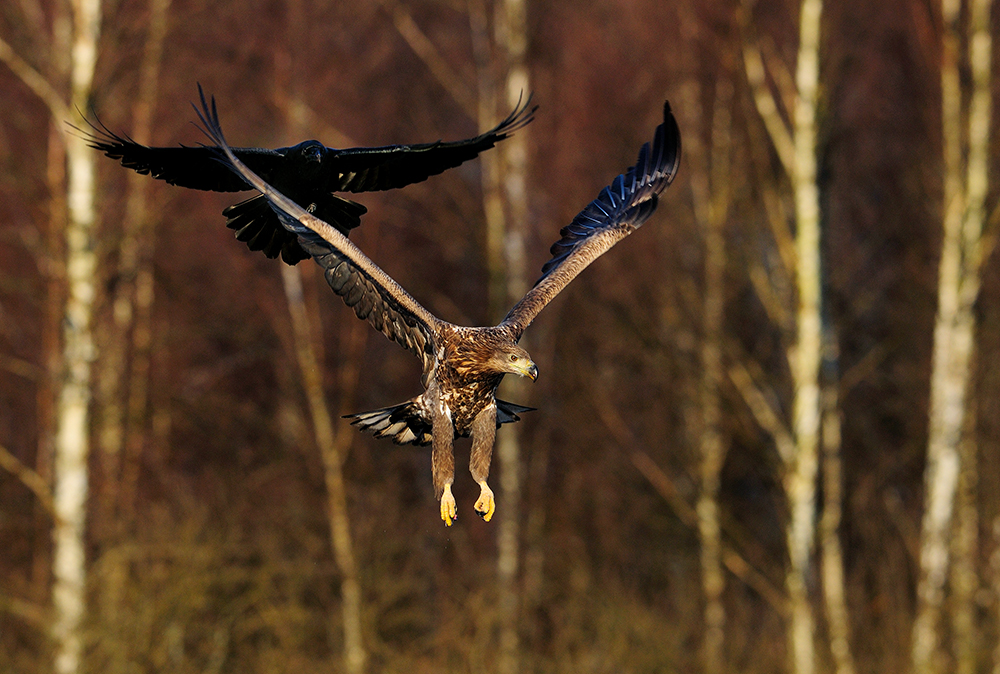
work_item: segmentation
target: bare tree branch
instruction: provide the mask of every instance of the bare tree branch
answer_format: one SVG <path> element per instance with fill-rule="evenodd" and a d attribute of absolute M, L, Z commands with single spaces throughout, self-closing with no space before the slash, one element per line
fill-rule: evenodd
<path fill-rule="evenodd" d="M 405 6 L 395 0 L 381 0 L 383 6 L 390 14 L 397 30 L 414 52 L 425 64 L 431 73 L 471 119 L 477 119 L 477 104 L 475 95 L 465 83 L 463 78 L 450 66 L 445 58 L 419 26 Z"/>
<path fill-rule="evenodd" d="M 743 6 L 743 52 L 745 69 L 755 104 L 781 162 L 790 177 L 794 171 L 795 153 L 793 140 L 787 124 L 781 116 L 776 102 L 767 82 L 766 68 L 759 48 L 754 44 L 749 25 L 749 8 Z"/>
<path fill-rule="evenodd" d="M 55 510 L 52 492 L 46 480 L 39 475 L 36 471 L 23 463 L 6 448 L 0 445 L 0 467 L 13 475 L 30 490 L 35 494 L 41 505 L 55 518 Z"/>
<path fill-rule="evenodd" d="M 6 64 L 15 75 L 40 99 L 47 105 L 53 117 L 58 123 L 61 132 L 65 135 L 65 128 L 61 125 L 62 121 L 72 119 L 71 110 L 64 99 L 45 77 L 17 54 L 7 41 L 0 38 L 0 61 Z"/>
<path fill-rule="evenodd" d="M 776 448 L 781 459 L 787 464 L 791 462 L 795 455 L 795 442 L 787 425 L 782 419 L 780 414 L 755 383 L 749 371 L 740 359 L 732 359 L 732 364 L 728 371 L 729 377 L 760 426 L 771 435 L 775 442 Z"/>

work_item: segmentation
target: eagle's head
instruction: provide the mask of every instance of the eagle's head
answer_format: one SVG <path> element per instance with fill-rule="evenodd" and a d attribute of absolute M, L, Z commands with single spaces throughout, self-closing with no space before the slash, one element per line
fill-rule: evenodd
<path fill-rule="evenodd" d="M 534 381 L 538 378 L 538 368 L 524 349 L 515 344 L 504 344 L 495 350 L 489 362 L 490 366 L 497 371 L 529 378 Z"/>

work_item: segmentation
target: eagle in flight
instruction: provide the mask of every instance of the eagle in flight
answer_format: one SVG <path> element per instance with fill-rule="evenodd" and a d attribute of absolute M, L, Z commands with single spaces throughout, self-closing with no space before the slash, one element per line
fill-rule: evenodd
<path fill-rule="evenodd" d="M 496 432 L 502 423 L 518 420 L 517 413 L 529 409 L 496 399 L 495 391 L 506 373 L 536 379 L 539 371 L 527 352 L 518 345 L 519 338 L 541 310 L 589 264 L 643 224 L 655 210 L 659 194 L 674 180 L 680 161 L 680 133 L 668 103 L 664 105 L 664 121 L 656 129 L 652 143 L 642 145 L 636 164 L 617 177 L 560 232 L 561 238 L 551 248 L 552 257 L 542 268 L 542 276 L 498 325 L 491 327 L 467 327 L 451 324 L 430 313 L 370 259 L 337 228 L 297 204 L 256 173 L 225 141 L 213 97 L 209 106 L 202 93 L 199 114 L 204 130 L 230 168 L 265 197 L 283 227 L 297 238 L 298 244 L 324 269 L 327 283 L 361 318 L 421 359 L 424 393 L 401 404 L 349 416 L 362 429 L 400 444 L 431 445 L 433 483 L 443 522 L 449 527 L 457 517 L 457 506 L 452 491 L 454 472 L 453 442 L 458 437 L 472 436 L 470 472 L 482 491 L 473 508 L 488 522 L 494 513 L 496 501 L 487 481 Z"/>
<path fill-rule="evenodd" d="M 530 122 L 537 106 L 530 108 L 530 97 L 494 128 L 476 137 L 458 141 L 343 149 L 330 148 L 315 140 L 307 140 L 293 146 L 274 149 L 256 148 L 233 148 L 233 153 L 253 172 L 304 209 L 346 235 L 361 223 L 360 218 L 367 210 L 366 206 L 334 193 L 380 191 L 398 188 L 427 179 L 476 157 Z M 91 132 L 82 131 L 91 147 L 120 162 L 123 166 L 179 186 L 207 191 L 236 192 L 249 190 L 247 183 L 218 160 L 215 148 L 200 146 L 148 147 L 112 132 L 98 121 Z M 226 224 L 252 251 L 261 250 L 269 258 L 280 256 L 290 266 L 308 258 L 295 233 L 285 229 L 263 195 L 258 195 L 225 208 Z"/>

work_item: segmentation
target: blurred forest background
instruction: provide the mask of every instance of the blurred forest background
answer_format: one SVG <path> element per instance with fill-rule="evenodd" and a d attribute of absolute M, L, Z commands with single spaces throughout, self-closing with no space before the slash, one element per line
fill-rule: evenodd
<path fill-rule="evenodd" d="M 718 0 L 241 0 L 11 0 L 0 5 L 0 549 L 0 670 L 14 672 L 777 672 L 999 672 L 1000 661 L 1000 268 L 992 254 L 996 161 L 991 4 L 984 0 L 735 3 Z M 419 392 L 416 360 L 356 319 L 307 262 L 290 269 L 235 242 L 220 213 L 232 196 L 181 189 L 133 173 L 86 147 L 66 126 L 96 114 L 109 129 L 153 146 L 201 143 L 191 106 L 199 82 L 218 100 L 223 127 L 233 145 L 279 147 L 313 137 L 336 147 L 463 139 L 497 123 L 523 88 L 541 105 L 534 122 L 479 160 L 400 191 L 361 196 L 369 212 L 351 238 L 430 310 L 453 323 L 492 325 L 536 274 L 560 228 L 633 161 L 670 99 L 685 142 L 680 174 L 649 223 L 584 272 L 540 317 L 523 341 L 542 372 L 536 385 L 502 387 L 502 397 L 539 408 L 500 432 L 493 473 L 499 511 L 489 524 L 472 515 L 476 489 L 464 468 L 469 445 L 458 444 L 458 524 L 444 528 L 431 489 L 429 449 L 392 446 L 345 427 L 340 415 L 399 402 Z"/>

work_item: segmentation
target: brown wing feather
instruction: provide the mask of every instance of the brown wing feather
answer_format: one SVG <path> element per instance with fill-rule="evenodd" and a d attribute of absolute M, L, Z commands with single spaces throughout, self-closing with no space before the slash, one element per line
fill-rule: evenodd
<path fill-rule="evenodd" d="M 242 163 L 224 140 L 213 97 L 210 108 L 202 94 L 202 110 L 198 112 L 206 133 L 221 151 L 220 159 L 266 197 L 284 227 L 298 236 L 300 244 L 325 270 L 325 275 L 331 287 L 359 317 L 366 320 L 390 339 L 396 341 L 421 359 L 426 374 L 434 360 L 441 321 L 431 314 L 339 231 L 309 213 L 277 191 Z"/>
<path fill-rule="evenodd" d="M 620 175 L 566 227 L 561 230 L 561 239 L 551 247 L 552 258 L 542 267 L 542 275 L 535 285 L 510 311 L 501 325 L 507 326 L 517 339 L 545 306 L 574 278 L 593 261 L 643 224 L 655 210 L 658 196 L 674 179 L 680 162 L 680 132 L 668 103 L 664 104 L 664 122 L 656 128 L 652 145 L 646 143 L 642 147 L 636 164 Z"/>

